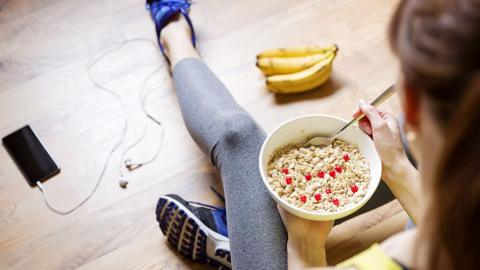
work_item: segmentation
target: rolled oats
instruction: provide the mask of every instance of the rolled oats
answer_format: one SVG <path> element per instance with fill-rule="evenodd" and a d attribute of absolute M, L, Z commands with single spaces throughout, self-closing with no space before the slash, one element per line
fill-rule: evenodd
<path fill-rule="evenodd" d="M 283 200 L 299 208 L 316 212 L 331 213 L 344 209 L 356 204 L 365 196 L 370 179 L 369 163 L 357 147 L 341 140 L 336 139 L 331 146 L 314 146 L 304 147 L 300 145 L 288 145 L 275 152 L 267 167 L 270 186 Z"/>

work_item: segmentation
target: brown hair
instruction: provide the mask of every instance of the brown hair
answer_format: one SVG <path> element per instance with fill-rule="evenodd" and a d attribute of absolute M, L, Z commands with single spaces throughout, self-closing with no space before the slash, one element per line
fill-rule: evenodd
<path fill-rule="evenodd" d="M 433 178 L 427 182 L 432 192 L 432 197 L 426 213 L 422 237 L 428 247 L 427 252 L 427 269 L 479 269 L 480 245 L 480 0 L 402 0 L 394 15 L 390 27 L 390 42 L 393 50 L 399 58 L 405 81 L 423 96 L 432 104 L 433 114 L 444 133 L 446 141 Z"/>

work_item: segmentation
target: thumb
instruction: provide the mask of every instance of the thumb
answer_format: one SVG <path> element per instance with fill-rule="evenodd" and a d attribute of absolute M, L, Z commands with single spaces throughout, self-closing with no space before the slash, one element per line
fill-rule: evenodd
<path fill-rule="evenodd" d="M 380 127 L 385 124 L 385 121 L 381 116 L 378 110 L 377 110 L 372 106 L 371 105 L 366 103 L 364 100 L 360 100 L 359 103 L 359 107 L 360 109 L 370 121 L 371 124 L 374 129 Z"/>
<path fill-rule="evenodd" d="M 277 204 L 277 209 L 280 215 L 282 221 L 285 227 L 287 227 L 288 213 L 286 213 L 286 212 L 281 206 Z"/>

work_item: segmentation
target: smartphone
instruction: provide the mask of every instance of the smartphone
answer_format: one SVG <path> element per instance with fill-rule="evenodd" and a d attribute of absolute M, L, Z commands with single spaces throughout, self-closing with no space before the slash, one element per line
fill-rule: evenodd
<path fill-rule="evenodd" d="M 6 136 L 2 140 L 3 144 L 7 151 L 15 162 L 20 171 L 22 172 L 27 181 L 32 187 L 36 186 L 37 181 L 43 182 L 49 178 L 59 173 L 60 169 L 49 154 L 31 128 L 28 125 Z"/>

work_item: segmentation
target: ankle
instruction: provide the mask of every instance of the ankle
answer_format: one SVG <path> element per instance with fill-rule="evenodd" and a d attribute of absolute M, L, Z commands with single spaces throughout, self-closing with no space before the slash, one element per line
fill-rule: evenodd
<path fill-rule="evenodd" d="M 172 17 L 167 24 L 162 30 L 160 37 L 160 42 L 164 48 L 165 56 L 170 60 L 172 69 L 175 65 L 177 63 L 183 59 L 188 58 L 200 58 L 192 42 L 192 32 L 189 25 L 185 18 L 182 15 L 178 14 Z"/>
<path fill-rule="evenodd" d="M 194 47 L 193 46 L 191 42 L 189 43 L 183 43 L 178 46 L 177 46 L 173 44 L 171 48 L 166 48 L 166 52 L 167 56 L 170 61 L 171 68 L 173 71 L 173 69 L 177 63 L 184 59 L 191 58 L 195 58 L 200 59 L 200 57 L 198 53 Z"/>
<path fill-rule="evenodd" d="M 162 30 L 160 37 L 160 41 L 163 46 L 168 47 L 174 47 L 170 45 L 176 45 L 184 43 L 192 43 L 191 39 L 192 33 L 190 28 L 185 18 L 181 14 L 177 14 L 171 17 L 165 26 Z"/>
<path fill-rule="evenodd" d="M 172 32 L 168 32 L 164 34 L 162 30 L 161 38 L 160 36 L 160 42 L 164 48 L 164 52 L 167 58 L 171 58 L 173 53 L 173 55 L 180 53 L 185 50 L 186 47 L 190 46 L 191 42 L 190 38 L 186 36 L 179 33 Z"/>

